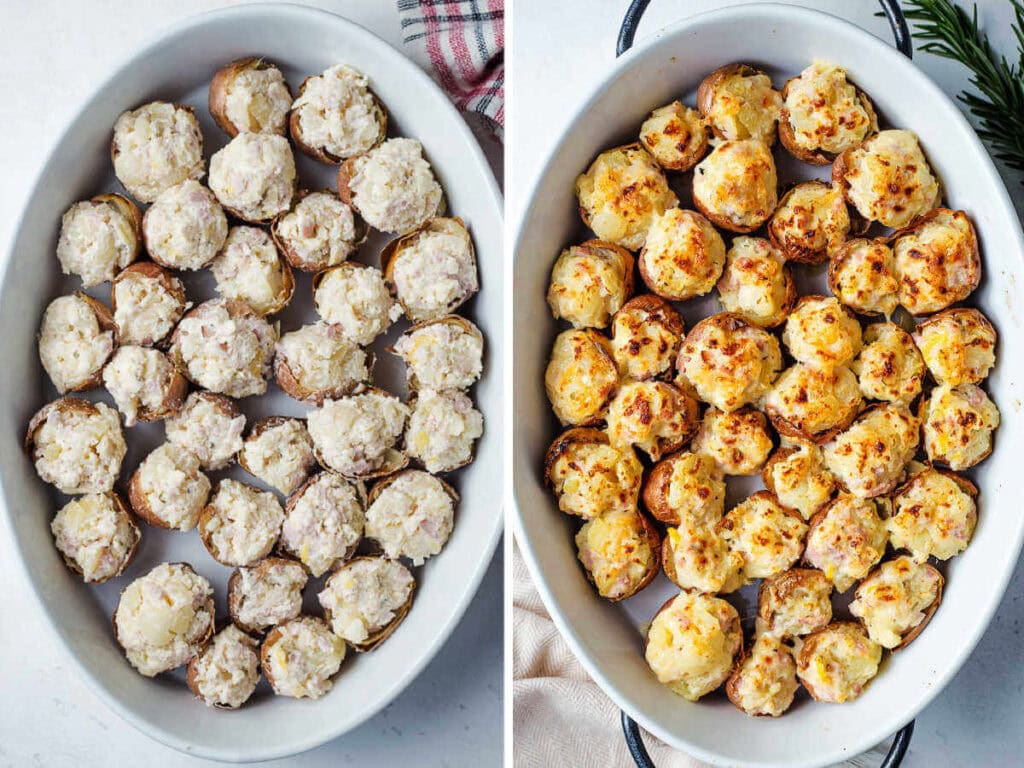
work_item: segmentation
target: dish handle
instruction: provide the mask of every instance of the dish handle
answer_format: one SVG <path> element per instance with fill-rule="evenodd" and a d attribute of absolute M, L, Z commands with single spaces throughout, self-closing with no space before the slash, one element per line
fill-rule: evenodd
<path fill-rule="evenodd" d="M 888 21 L 894 37 L 896 48 L 908 58 L 913 58 L 913 43 L 906 18 L 897 0 L 879 0 L 882 10 Z M 620 56 L 633 46 L 637 28 L 651 0 L 632 0 L 622 21 L 617 39 L 616 56 Z M 626 712 L 621 711 L 621 722 L 628 750 L 638 768 L 655 768 L 643 742 L 638 725 Z M 896 733 L 889 750 L 879 768 L 898 768 L 902 763 L 909 746 L 914 728 L 913 720 Z"/>

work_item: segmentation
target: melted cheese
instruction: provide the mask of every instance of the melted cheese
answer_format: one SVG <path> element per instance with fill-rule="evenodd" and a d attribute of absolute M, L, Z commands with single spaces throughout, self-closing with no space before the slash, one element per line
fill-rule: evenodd
<path fill-rule="evenodd" d="M 841 622 L 830 626 L 807 637 L 796 653 L 798 676 L 805 686 L 813 690 L 817 701 L 840 703 L 856 699 L 863 691 L 868 682 L 877 674 L 883 648 L 866 636 L 860 625 L 850 622 Z"/>
<path fill-rule="evenodd" d="M 808 439 L 819 439 L 835 428 L 848 424 L 860 409 L 863 403 L 855 374 L 846 365 L 830 369 L 816 368 L 803 363 L 796 363 L 781 374 L 765 399 L 765 408 L 777 429 L 793 436 Z"/>
<path fill-rule="evenodd" d="M 891 249 L 884 242 L 860 238 L 847 241 L 839 251 L 833 255 L 829 271 L 829 287 L 839 300 L 859 313 L 891 316 L 898 304 L 899 282 Z"/>
<path fill-rule="evenodd" d="M 865 345 L 851 367 L 858 377 L 860 389 L 866 398 L 897 403 L 908 406 L 921 391 L 925 370 L 925 365 L 912 337 L 900 327 L 892 323 L 877 323 L 867 327 L 862 335 Z"/>
<path fill-rule="evenodd" d="M 716 147 L 695 169 L 693 184 L 693 197 L 701 209 L 717 220 L 724 219 L 736 230 L 752 230 L 767 221 L 778 205 L 776 167 L 770 150 L 763 142 L 755 140 L 725 141 Z"/>
<path fill-rule="evenodd" d="M 926 469 L 913 477 L 893 498 L 893 516 L 887 521 L 894 547 L 908 550 L 917 560 L 922 561 L 929 557 L 946 560 L 963 551 L 972 538 L 977 520 L 976 504 L 973 495 L 960 486 L 954 478 L 933 469 Z"/>
<path fill-rule="evenodd" d="M 786 322 L 781 339 L 790 353 L 796 360 L 818 368 L 827 369 L 849 363 L 860 350 L 862 342 L 860 325 L 854 316 L 833 297 L 807 296 L 800 300 Z"/>
<path fill-rule="evenodd" d="M 630 302 L 615 315 L 612 324 L 612 353 L 622 377 L 642 380 L 657 377 L 671 371 L 681 345 L 683 332 L 682 320 L 671 306 L 664 302 L 651 306 L 641 303 Z"/>
<path fill-rule="evenodd" d="M 706 117 L 718 136 L 726 140 L 756 139 L 770 146 L 775 142 L 776 123 L 783 103 L 781 94 L 773 89 L 770 77 L 760 73 L 747 75 L 736 73 L 727 76 L 715 87 Z"/>
<path fill-rule="evenodd" d="M 991 450 L 993 434 L 1000 423 L 1000 414 L 997 407 L 980 387 L 972 384 L 965 384 L 954 388 L 944 385 L 936 387 L 922 406 L 920 413 L 923 423 L 923 444 L 930 460 L 942 463 L 957 471 L 969 468 L 983 460 Z"/>
<path fill-rule="evenodd" d="M 863 578 L 880 559 L 884 553 L 888 537 L 887 525 L 880 516 L 875 501 L 868 499 L 860 499 L 847 494 L 840 494 L 812 523 L 803 557 L 809 563 L 822 571 L 835 585 L 838 592 L 845 592 L 857 581 Z"/>
<path fill-rule="evenodd" d="M 725 310 L 736 314 L 753 324 L 764 327 L 772 327 L 784 321 L 791 306 L 794 295 L 793 279 L 781 253 L 765 239 L 749 237 L 736 237 L 728 253 L 726 265 L 717 286 L 719 301 Z"/>
<path fill-rule="evenodd" d="M 743 574 L 746 580 L 769 577 L 787 570 L 798 560 L 803 548 L 803 540 L 808 528 L 800 516 L 782 507 L 774 496 L 767 492 L 758 492 L 746 499 L 731 510 L 718 525 L 730 548 L 742 554 L 744 559 Z"/>
<path fill-rule="evenodd" d="M 671 461 L 672 470 L 668 484 L 665 501 L 681 520 L 688 520 L 700 524 L 714 524 L 720 520 L 724 512 L 726 485 L 721 467 L 713 457 L 702 453 L 685 451 L 674 455 L 665 461 Z"/>
<path fill-rule="evenodd" d="M 768 226 L 771 239 L 784 253 L 788 259 L 808 263 L 821 263 L 838 251 L 845 241 L 851 226 L 849 214 L 841 191 L 818 180 L 798 183 L 785 195 L 770 221 Z"/>
<path fill-rule="evenodd" d="M 685 387 L 693 390 L 699 398 L 721 410 L 730 412 L 758 400 L 768 392 L 782 365 L 781 352 L 777 338 L 755 326 L 748 325 L 738 317 L 721 314 L 709 317 L 694 326 L 684 341 L 677 362 L 680 382 Z"/>
<path fill-rule="evenodd" d="M 846 197 L 864 218 L 891 227 L 902 227 L 934 206 L 939 199 L 939 186 L 921 149 L 916 135 L 910 130 L 884 130 L 867 139 L 864 143 L 847 154 L 847 164 L 844 182 L 847 186 Z"/>
<path fill-rule="evenodd" d="M 696 523 L 689 519 L 683 519 L 679 526 L 667 528 L 665 557 L 671 561 L 666 564 L 666 572 L 670 574 L 675 584 L 684 589 L 695 589 L 700 592 L 725 594 L 740 588 L 745 583 L 741 573 L 745 559 L 741 553 L 730 549 L 728 542 L 712 526 Z"/>
<path fill-rule="evenodd" d="M 945 311 L 918 325 L 913 337 L 928 369 L 939 384 L 951 386 L 981 383 L 995 363 L 996 332 L 990 321 L 979 311 L 971 308 L 958 308 Z"/>
<path fill-rule="evenodd" d="M 812 443 L 785 447 L 772 456 L 764 470 L 766 487 L 773 492 L 783 505 L 800 512 L 807 521 L 830 499 L 835 489 L 835 478 L 825 466 L 820 448 Z"/>
<path fill-rule="evenodd" d="M 706 125 L 700 113 L 676 101 L 654 110 L 641 126 L 638 139 L 659 164 L 666 169 L 684 171 L 689 169 L 706 149 L 708 141 Z"/>
<path fill-rule="evenodd" d="M 648 527 L 637 510 L 613 511 L 587 521 L 578 531 L 575 538 L 578 557 L 601 596 L 613 600 L 629 597 L 648 580 L 652 570 L 658 567 L 658 552 L 652 545 L 656 546 L 658 541 L 651 542 Z"/>
<path fill-rule="evenodd" d="M 883 564 L 857 588 L 855 600 L 850 605 L 850 612 L 862 620 L 871 639 L 884 648 L 892 649 L 900 645 L 907 634 L 927 619 L 926 611 L 938 600 L 943 578 L 934 567 L 925 563 L 916 563 L 911 557 L 901 556 Z"/>
<path fill-rule="evenodd" d="M 643 147 L 635 144 L 602 152 L 593 162 L 586 172 L 576 179 L 575 189 L 584 221 L 600 239 L 615 243 L 631 250 L 638 250 L 644 246 L 647 231 L 654 219 L 665 211 L 678 205 L 678 200 L 658 165 Z"/>
<path fill-rule="evenodd" d="M 756 638 L 753 647 L 729 681 L 728 692 L 733 703 L 748 715 L 778 717 L 789 708 L 799 686 L 796 675 L 796 666 L 790 650 L 776 637 L 769 635 L 761 635 Z"/>
<path fill-rule="evenodd" d="M 614 447 L 606 443 L 573 441 L 568 444 L 549 468 L 548 477 L 562 512 L 589 519 L 611 512 L 633 509 L 636 505 L 642 478 L 643 468 L 632 446 Z"/>
<path fill-rule="evenodd" d="M 887 493 L 900 481 L 906 465 L 915 453 L 919 438 L 919 421 L 904 407 L 891 404 L 885 404 L 866 412 L 851 425 L 823 447 L 825 462 L 829 469 L 849 492 L 861 498 L 870 498 Z"/>
<path fill-rule="evenodd" d="M 904 234 L 898 234 L 893 245 L 895 272 L 900 284 L 900 303 L 913 315 L 929 314 L 945 309 L 953 303 L 965 299 L 980 283 L 982 268 L 976 235 L 972 224 L 964 212 L 938 208 Z"/>
<path fill-rule="evenodd" d="M 644 281 L 652 291 L 661 296 L 674 300 L 683 300 L 707 294 L 719 279 L 725 264 L 726 250 L 722 237 L 705 217 L 694 211 L 671 208 L 654 219 L 647 233 L 646 242 L 640 257 L 640 268 Z"/>
<path fill-rule="evenodd" d="M 687 700 L 695 701 L 720 686 L 731 673 L 735 658 L 742 648 L 742 635 L 736 610 L 724 600 L 706 595 L 683 592 L 678 595 L 655 616 L 648 630 L 645 659 L 659 681 Z"/>
<path fill-rule="evenodd" d="M 561 253 L 554 265 L 547 294 L 547 301 L 555 318 L 565 320 L 578 328 L 588 327 L 601 328 L 607 327 L 612 317 L 622 306 L 628 297 L 629 281 L 633 275 L 625 271 L 632 266 L 616 250 L 590 245 L 570 247 Z"/>
<path fill-rule="evenodd" d="M 590 422 L 599 417 L 618 383 L 617 368 L 608 348 L 608 341 L 591 331 L 579 330 L 569 330 L 561 333 L 555 340 L 545 375 L 545 385 L 547 396 L 557 417 L 565 424 L 582 424 Z"/>
<path fill-rule="evenodd" d="M 765 580 L 759 589 L 758 616 L 758 628 L 781 638 L 799 637 L 824 628 L 832 619 L 832 583 L 821 571 L 803 568 L 794 568 Z"/>
<path fill-rule="evenodd" d="M 771 452 L 773 444 L 764 415 L 751 409 L 744 409 L 729 413 L 710 407 L 704 414 L 700 427 L 691 444 L 691 451 L 710 456 L 725 475 L 750 475 L 759 471 Z"/>
<path fill-rule="evenodd" d="M 660 457 L 664 445 L 675 446 L 694 431 L 697 412 L 696 402 L 667 382 L 626 382 L 619 389 L 609 406 L 607 417 L 609 439 L 616 445 L 634 444 L 655 460 Z"/>
<path fill-rule="evenodd" d="M 816 59 L 811 65 L 804 69 L 798 77 L 789 81 L 785 93 L 785 107 L 795 143 L 804 150 L 822 151 L 835 155 L 858 145 L 871 133 L 877 129 L 877 120 L 857 90 L 847 79 L 846 71 L 836 65 Z"/>

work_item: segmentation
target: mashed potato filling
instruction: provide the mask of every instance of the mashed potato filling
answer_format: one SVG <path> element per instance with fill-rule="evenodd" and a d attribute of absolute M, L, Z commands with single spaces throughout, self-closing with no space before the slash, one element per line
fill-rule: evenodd
<path fill-rule="evenodd" d="M 926 469 L 913 477 L 893 498 L 893 514 L 887 522 L 894 548 L 907 549 L 917 561 L 923 561 L 930 557 L 945 561 L 966 549 L 973 535 L 977 520 L 976 502 L 974 496 L 958 477 L 931 469 Z"/>
<path fill-rule="evenodd" d="M 652 569 L 657 568 L 658 552 L 653 549 L 648 532 L 640 513 L 635 509 L 611 512 L 587 521 L 578 531 L 575 538 L 578 556 L 601 596 L 615 601 L 630 595 L 649 578 Z"/>
<path fill-rule="evenodd" d="M 728 689 L 729 696 L 735 705 L 747 714 L 755 716 L 779 716 L 789 708 L 799 686 L 796 675 L 796 665 L 789 648 L 783 644 L 779 638 L 771 635 L 760 635 L 755 639 L 754 646 L 730 679 Z"/>
<path fill-rule="evenodd" d="M 306 325 L 281 337 L 276 346 L 278 364 L 285 363 L 300 386 L 313 392 L 326 391 L 351 391 L 370 379 L 368 354 L 355 343 L 347 340 L 340 326 L 319 322 L 314 324 Z"/>
<path fill-rule="evenodd" d="M 202 392 L 191 392 L 179 413 L 166 419 L 165 427 L 168 440 L 181 446 L 198 457 L 204 469 L 211 470 L 221 469 L 228 465 L 242 447 L 242 437 L 246 421 L 245 416 L 230 406 L 230 402 L 220 396 Z"/>
<path fill-rule="evenodd" d="M 191 109 L 164 102 L 156 101 L 122 114 L 115 123 L 113 142 L 113 163 L 116 176 L 135 199 L 145 203 L 152 203 L 161 192 L 188 179 L 200 179 L 205 171 L 202 134 L 197 120 Z"/>
<path fill-rule="evenodd" d="M 847 187 L 846 196 L 864 218 L 895 228 L 903 227 L 935 205 L 939 197 L 939 186 L 921 149 L 916 135 L 910 130 L 884 130 L 867 139 L 863 144 L 849 152 L 844 180 Z"/>
<path fill-rule="evenodd" d="M 181 318 L 187 305 L 175 295 L 157 277 L 148 277 L 136 274 L 116 281 L 113 286 L 114 319 L 121 344 L 130 345 L 150 346 L 166 338 Z M 170 277 L 172 281 L 183 294 L 184 290 L 178 278 Z"/>
<path fill-rule="evenodd" d="M 323 269 L 345 262 L 357 249 L 357 235 L 354 215 L 351 208 L 330 192 L 313 192 L 304 197 L 287 213 L 277 220 L 275 232 L 278 238 L 283 241 L 292 252 L 293 265 L 305 269 Z"/>
<path fill-rule="evenodd" d="M 298 491 L 289 501 L 283 526 L 281 539 L 283 547 L 300 559 L 314 577 L 318 577 L 350 556 L 362 537 L 366 521 L 362 499 L 355 488 L 335 473 L 325 472 L 316 476 Z"/>
<path fill-rule="evenodd" d="M 195 180 L 188 180 L 163 191 L 147 211 L 144 220 L 144 229 L 147 249 L 153 260 L 165 267 L 182 270 L 197 270 L 207 265 L 223 247 L 228 236 L 228 223 L 223 210 L 211 191 Z"/>
<path fill-rule="evenodd" d="M 279 423 L 273 424 L 246 439 L 239 457 L 249 472 L 286 495 L 295 490 L 307 476 L 316 462 L 312 440 L 303 422 L 298 419 L 284 419 Z"/>
<path fill-rule="evenodd" d="M 408 423 L 405 438 L 405 448 L 410 457 L 421 462 L 428 472 L 435 473 L 450 471 L 471 461 L 475 441 L 483 435 L 483 417 L 466 394 L 457 390 L 451 391 L 419 390 Z"/>
<path fill-rule="evenodd" d="M 185 664 L 199 649 L 212 630 L 214 618 L 211 601 L 213 591 L 208 581 L 194 572 L 188 565 L 177 563 L 163 563 L 129 584 L 122 593 L 114 618 L 117 639 L 125 650 L 129 662 L 144 676 L 151 677 Z"/>
<path fill-rule="evenodd" d="M 234 625 L 229 625 L 215 635 L 209 644 L 194 661 L 194 687 L 197 694 L 209 706 L 236 708 L 245 703 L 253 693 L 259 680 L 257 641 L 247 635 Z"/>
<path fill-rule="evenodd" d="M 425 472 L 408 469 L 388 483 L 370 505 L 366 513 L 366 535 L 379 543 L 389 558 L 406 557 L 415 565 L 421 565 L 430 557 L 438 554 L 448 539 L 453 528 L 455 501 L 440 480 Z"/>
<path fill-rule="evenodd" d="M 321 318 L 326 322 L 337 326 L 345 337 L 360 345 L 369 345 L 379 335 L 387 330 L 402 314 L 401 306 L 392 296 L 381 272 L 375 268 L 349 265 L 341 265 L 326 272 L 315 286 L 314 305 Z"/>
<path fill-rule="evenodd" d="M 223 148 L 214 154 L 210 162 L 209 187 L 223 206 L 247 221 L 267 221 L 290 208 L 296 185 L 296 172 L 294 158 L 289 142 L 284 136 L 253 133 L 240 133 Z"/>
<path fill-rule="evenodd" d="M 607 512 L 627 510 L 635 507 L 641 483 L 643 469 L 632 447 L 616 448 L 607 443 L 593 442 L 571 442 L 549 468 L 549 480 L 558 499 L 560 511 L 587 519 L 599 516 Z"/>
<path fill-rule="evenodd" d="M 786 89 L 785 106 L 795 142 L 799 147 L 811 151 L 822 151 L 835 155 L 859 144 L 868 134 L 877 129 L 877 122 L 854 87 L 847 79 L 846 71 L 836 65 L 820 60 L 816 60 L 796 78 L 789 81 Z"/>
<path fill-rule="evenodd" d="M 41 363 L 60 394 L 82 387 L 96 375 L 110 357 L 114 348 L 114 332 L 102 330 L 94 308 L 84 297 L 76 295 L 58 297 L 49 304 L 44 314 L 40 330 L 39 351 Z"/>
<path fill-rule="evenodd" d="M 348 563 L 333 575 L 319 594 L 318 599 L 325 612 L 329 612 L 331 627 L 336 634 L 352 644 L 364 644 L 396 620 L 402 608 L 408 604 L 415 587 L 415 580 L 407 568 L 397 561 L 379 557 L 363 557 Z"/>
<path fill-rule="evenodd" d="M 158 350 L 137 346 L 120 346 L 103 370 L 103 382 L 124 417 L 125 426 L 132 427 L 139 417 L 163 410 L 172 383 L 177 372 L 169 359 Z"/>
<path fill-rule="evenodd" d="M 386 464 L 391 450 L 403 432 L 410 409 L 396 397 L 382 392 L 371 391 L 337 400 L 326 400 L 321 407 L 310 412 L 307 418 L 307 426 L 320 461 L 341 474 L 351 477 L 363 476 L 379 470 Z"/>
<path fill-rule="evenodd" d="M 410 379 L 420 387 L 440 390 L 469 388 L 480 376 L 482 371 L 483 337 L 475 327 L 468 328 L 458 324 L 446 322 L 435 322 L 411 330 L 402 335 L 394 346 L 394 352 L 402 358 L 408 367 Z"/>
<path fill-rule="evenodd" d="M 44 408 L 45 416 L 34 430 L 33 458 L 39 476 L 65 494 L 105 493 L 111 491 L 119 473 L 127 449 L 117 411 L 102 403 L 90 404 L 80 400 L 57 400 Z"/>
<path fill-rule="evenodd" d="M 229 584 L 229 602 L 232 606 L 232 617 L 242 625 L 255 631 L 261 631 L 296 617 L 302 612 L 302 591 L 308 580 L 307 572 L 300 564 L 285 560 L 267 558 L 255 566 L 239 568 Z"/>
<path fill-rule="evenodd" d="M 930 460 L 942 463 L 957 471 L 964 470 L 982 461 L 991 450 L 993 433 L 1000 423 L 999 409 L 981 388 L 972 384 L 965 384 L 957 387 L 937 386 L 923 404 L 920 413 L 923 423 L 922 429 L 924 446 Z"/>
<path fill-rule="evenodd" d="M 137 486 L 151 512 L 170 527 L 179 530 L 190 530 L 196 526 L 211 489 L 210 480 L 201 472 L 199 459 L 188 451 L 173 443 L 167 442 L 152 451 L 136 470 Z"/>
<path fill-rule="evenodd" d="M 884 648 L 892 649 L 901 645 L 906 635 L 927 619 L 927 611 L 939 598 L 943 581 L 941 574 L 929 564 L 915 562 L 912 557 L 901 556 L 883 564 L 858 587 L 855 600 L 850 605 L 850 612 L 863 621 L 871 639 Z"/>
<path fill-rule="evenodd" d="M 742 649 L 742 634 L 736 609 L 723 600 L 707 595 L 682 592 L 657 614 L 648 629 L 645 656 L 647 662 L 659 681 L 677 694 L 690 701 L 695 701 L 720 686 L 731 673 L 735 657 Z"/>
<path fill-rule="evenodd" d="M 50 525 L 58 549 L 64 557 L 75 565 L 86 582 L 95 583 L 105 581 L 119 574 L 134 551 L 140 537 L 138 528 L 113 494 L 89 494 L 73 499 L 59 510 Z"/>
<path fill-rule="evenodd" d="M 644 281 L 656 294 L 676 300 L 683 300 L 709 293 L 721 275 L 726 261 L 726 248 L 722 237 L 706 218 L 697 212 L 671 207 L 653 219 L 640 257 Z"/>
<path fill-rule="evenodd" d="M 735 237 L 727 256 L 726 266 L 717 285 L 720 302 L 725 310 L 736 314 L 753 324 L 766 327 L 778 325 L 785 319 L 794 295 L 792 277 L 781 253 L 763 238 Z"/>
<path fill-rule="evenodd" d="M 418 140 L 405 138 L 390 139 L 353 161 L 354 171 L 349 183 L 354 205 L 370 225 L 381 231 L 396 234 L 406 234 L 441 212 L 443 205 L 443 192 L 428 161 L 423 157 L 423 148 Z"/>
<path fill-rule="evenodd" d="M 333 633 L 322 620 L 314 617 L 303 616 L 292 620 L 276 628 L 273 635 L 264 643 L 262 650 L 263 671 L 277 694 L 299 698 L 319 699 L 333 687 L 333 677 L 339 670 L 346 653 L 345 641 Z"/>
<path fill-rule="evenodd" d="M 297 115 L 302 141 L 309 146 L 327 151 L 333 157 L 342 159 L 368 152 L 383 139 L 384 114 L 369 89 L 367 77 L 350 66 L 338 65 L 326 69 L 322 74 L 307 78 L 300 90 L 300 94 L 291 107 Z"/>
<path fill-rule="evenodd" d="M 223 248 L 211 265 L 211 270 L 216 280 L 218 293 L 228 299 L 244 301 L 261 316 L 279 311 L 290 298 L 293 287 L 287 267 L 282 260 L 269 234 L 265 231 L 256 227 L 240 226 L 231 228 Z"/>
<path fill-rule="evenodd" d="M 280 134 L 284 132 L 292 102 L 291 95 L 280 70 L 272 65 L 262 67 L 250 65 L 237 72 L 226 85 L 225 96 L 225 113 L 228 120 L 241 132 L 268 133 Z"/>
<path fill-rule="evenodd" d="M 278 540 L 284 518 L 284 511 L 274 495 L 233 480 L 223 480 L 211 499 L 200 525 L 203 540 L 217 560 L 223 564 L 239 566 L 248 565 L 267 555 Z"/>
<path fill-rule="evenodd" d="M 82 201 L 74 204 L 63 214 L 56 253 L 63 273 L 78 275 L 86 288 L 114 279 L 117 272 L 130 264 L 134 258 L 138 247 L 138 235 L 133 222 L 115 205 L 105 201 Z"/>

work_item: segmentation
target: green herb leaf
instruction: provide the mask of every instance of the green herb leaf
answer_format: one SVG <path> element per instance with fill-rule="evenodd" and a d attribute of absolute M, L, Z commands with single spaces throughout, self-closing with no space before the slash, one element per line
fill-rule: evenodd
<path fill-rule="evenodd" d="M 1024 4 L 1019 0 L 1009 0 L 1013 7 L 1015 19 L 1012 29 L 1018 44 L 1018 60 L 1012 64 L 994 51 L 987 36 L 978 29 L 976 5 L 970 14 L 948 0 L 907 0 L 905 15 L 913 24 L 913 36 L 924 43 L 918 46 L 920 50 L 960 62 L 971 70 L 970 82 L 977 92 L 963 91 L 957 98 L 979 120 L 978 135 L 992 147 L 993 155 L 1014 169 L 1024 171 Z"/>

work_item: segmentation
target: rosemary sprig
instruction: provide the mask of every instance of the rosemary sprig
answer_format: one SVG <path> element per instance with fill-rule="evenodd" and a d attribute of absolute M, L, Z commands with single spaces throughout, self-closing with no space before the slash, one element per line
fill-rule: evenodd
<path fill-rule="evenodd" d="M 994 51 L 986 35 L 978 29 L 976 4 L 970 15 L 962 8 L 947 0 L 907 0 L 905 15 L 914 24 L 913 36 L 924 43 L 920 50 L 960 62 L 971 70 L 970 82 L 978 92 L 963 91 L 957 97 L 979 121 L 978 135 L 992 147 L 993 155 L 1014 169 L 1024 171 L 1024 4 L 1019 0 L 1008 0 L 1013 7 L 1015 19 L 1012 29 L 1018 44 L 1018 62 L 1011 63 Z"/>

